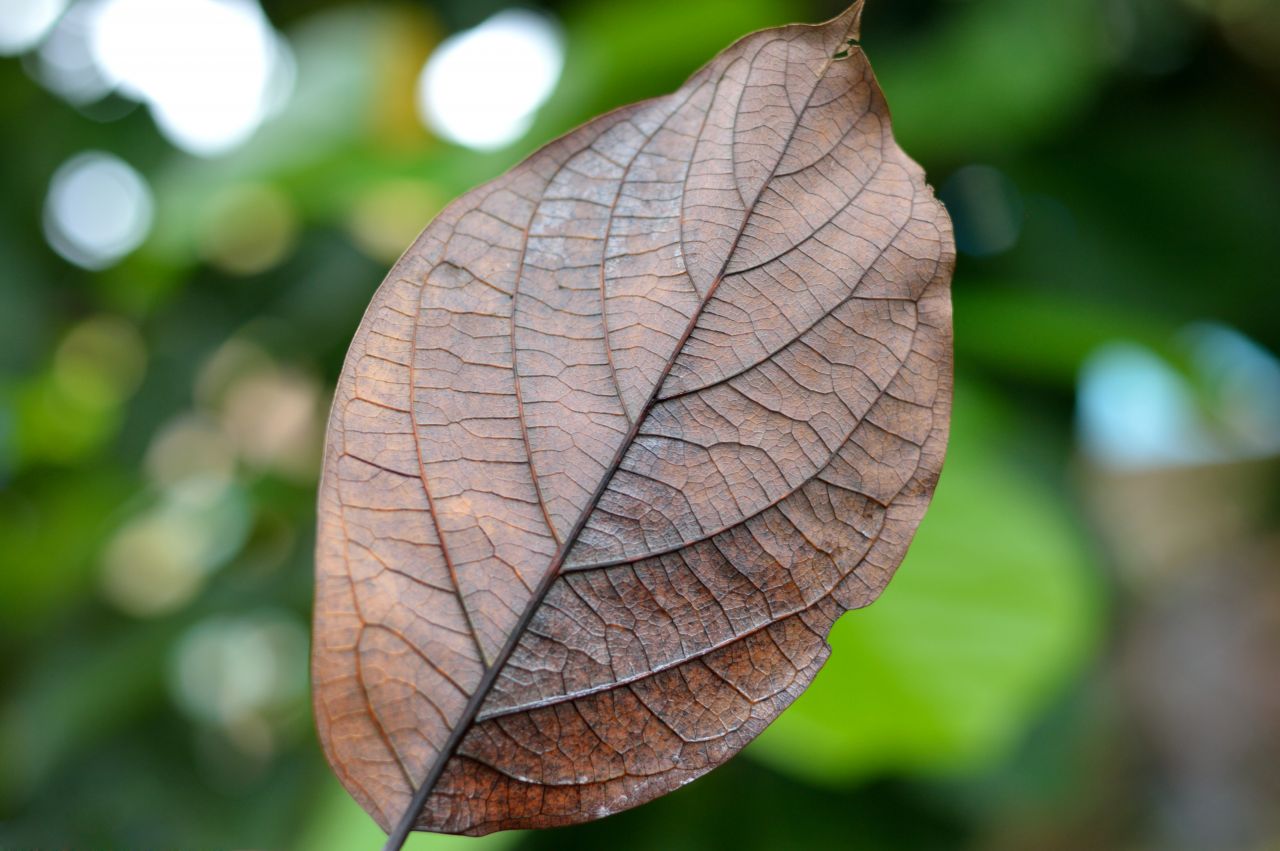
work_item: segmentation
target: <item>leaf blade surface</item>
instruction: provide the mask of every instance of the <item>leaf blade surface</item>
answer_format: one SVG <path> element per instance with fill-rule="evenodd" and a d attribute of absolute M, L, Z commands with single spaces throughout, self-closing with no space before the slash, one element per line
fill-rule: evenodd
<path fill-rule="evenodd" d="M 349 352 L 331 415 L 320 499 L 313 675 L 317 722 L 329 761 L 350 792 L 386 830 L 408 813 L 417 829 L 468 833 L 574 823 L 633 806 L 688 782 L 736 753 L 804 689 L 826 657 L 825 635 L 842 611 L 872 602 L 899 564 L 941 470 L 950 403 L 950 275 L 955 259 L 949 222 L 917 166 L 893 142 L 884 100 L 856 39 L 858 4 L 832 22 L 757 32 L 724 51 L 674 94 L 622 108 L 577 129 L 451 205 L 403 256 L 376 294 Z"/>

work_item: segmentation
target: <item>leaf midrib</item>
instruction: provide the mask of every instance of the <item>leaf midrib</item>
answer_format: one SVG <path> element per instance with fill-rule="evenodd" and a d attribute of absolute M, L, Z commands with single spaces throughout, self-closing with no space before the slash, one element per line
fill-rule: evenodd
<path fill-rule="evenodd" d="M 737 250 L 748 223 L 767 186 L 775 178 L 815 93 L 830 69 L 834 59 L 828 56 L 792 127 L 773 167 L 744 213 L 742 222 L 719 270 L 679 340 L 648 397 L 607 467 L 609 473 L 603 477 L 572 528 L 558 548 L 546 572 L 538 584 L 502 648 L 488 667 L 424 780 L 417 789 L 395 829 L 388 837 L 386 849 L 400 849 L 464 737 L 473 725 L 492 687 L 555 581 L 559 578 L 562 566 L 612 479 L 621 461 L 658 398 L 661 390 L 678 357 L 725 276 L 725 272 Z"/>

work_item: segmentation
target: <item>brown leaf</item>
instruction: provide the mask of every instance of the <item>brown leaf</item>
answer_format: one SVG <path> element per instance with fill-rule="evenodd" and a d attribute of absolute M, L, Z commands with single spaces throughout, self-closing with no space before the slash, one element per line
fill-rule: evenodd
<path fill-rule="evenodd" d="M 610 112 L 543 148 L 510 172 L 458 200 L 427 228 L 376 293 L 348 354 L 330 421 L 320 504 L 314 662 L 315 709 L 322 742 L 338 777 L 381 826 L 473 834 L 583 822 L 645 802 L 703 774 L 736 753 L 807 686 L 830 651 L 824 637 L 841 612 L 873 601 L 895 570 L 928 503 L 942 463 L 950 405 L 951 344 L 949 282 L 955 258 L 950 223 L 916 165 L 893 142 L 884 98 L 856 39 L 860 2 L 831 23 L 759 31 L 726 50 L 675 93 Z"/>

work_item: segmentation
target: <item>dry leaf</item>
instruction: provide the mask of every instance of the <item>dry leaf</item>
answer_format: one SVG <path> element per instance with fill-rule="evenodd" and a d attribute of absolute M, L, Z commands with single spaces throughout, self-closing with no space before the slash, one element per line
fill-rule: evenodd
<path fill-rule="evenodd" d="M 456 201 L 429 226 L 380 287 L 351 346 L 332 411 L 321 492 L 313 671 L 317 723 L 328 758 L 348 790 L 382 826 L 474 834 L 582 822 L 645 802 L 698 777 L 742 748 L 808 685 L 829 652 L 824 637 L 841 612 L 870 603 L 888 582 L 925 510 L 942 463 L 950 406 L 951 344 L 949 282 L 955 258 L 950 223 L 917 167 L 893 142 L 884 99 L 856 38 L 860 3 L 830 23 L 757 32 L 727 49 L 674 94 L 618 109 L 555 141 L 503 176 Z"/>

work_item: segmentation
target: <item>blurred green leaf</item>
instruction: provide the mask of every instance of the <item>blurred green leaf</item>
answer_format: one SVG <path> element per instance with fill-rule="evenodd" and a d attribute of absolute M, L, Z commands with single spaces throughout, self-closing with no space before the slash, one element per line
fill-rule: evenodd
<path fill-rule="evenodd" d="M 4 541 L 0 562 L 0 638 L 45 626 L 46 620 L 62 609 L 76 604 L 96 588 L 96 554 L 121 505 L 133 495 L 134 481 L 115 470 L 82 470 L 73 472 L 48 472 L 18 480 L 19 489 L 0 491 L 0 541 Z"/>
<path fill-rule="evenodd" d="M 38 663 L 17 680 L 0 704 L 0 752 L 5 753 L 5 770 L 0 778 L 0 812 L 33 795 L 43 782 L 78 750 L 92 746 L 134 719 L 162 696 L 161 662 L 176 631 L 172 624 L 146 624 L 104 638 L 99 631 L 67 629 L 62 640 L 38 655 Z"/>
<path fill-rule="evenodd" d="M 1104 63 L 1098 0 L 1060 0 L 1048 3 L 1019 0 L 992 0 L 950 5 L 949 18 L 934 29 L 905 43 L 878 45 L 874 22 L 876 4 L 869 4 L 864 31 L 864 48 L 872 59 L 893 111 L 895 135 L 916 158 L 972 158 L 1030 142 L 1069 122 L 1087 102 L 1100 81 Z"/>
<path fill-rule="evenodd" d="M 1175 358 L 1170 345 L 1176 325 L 1148 313 L 1017 285 L 985 287 L 970 286 L 975 282 L 962 281 L 954 296 L 957 356 L 971 366 L 977 364 L 1001 375 L 1044 383 L 1070 392 L 1085 360 L 1098 346 L 1117 339 L 1130 339 Z"/>
<path fill-rule="evenodd" d="M 615 0 L 609 3 L 579 2 L 565 11 L 568 49 L 561 87 L 530 135 L 547 139 L 606 110 L 674 90 L 694 71 L 727 46 L 752 31 L 810 17 L 809 10 L 797 10 L 797 3 L 781 0 Z"/>

